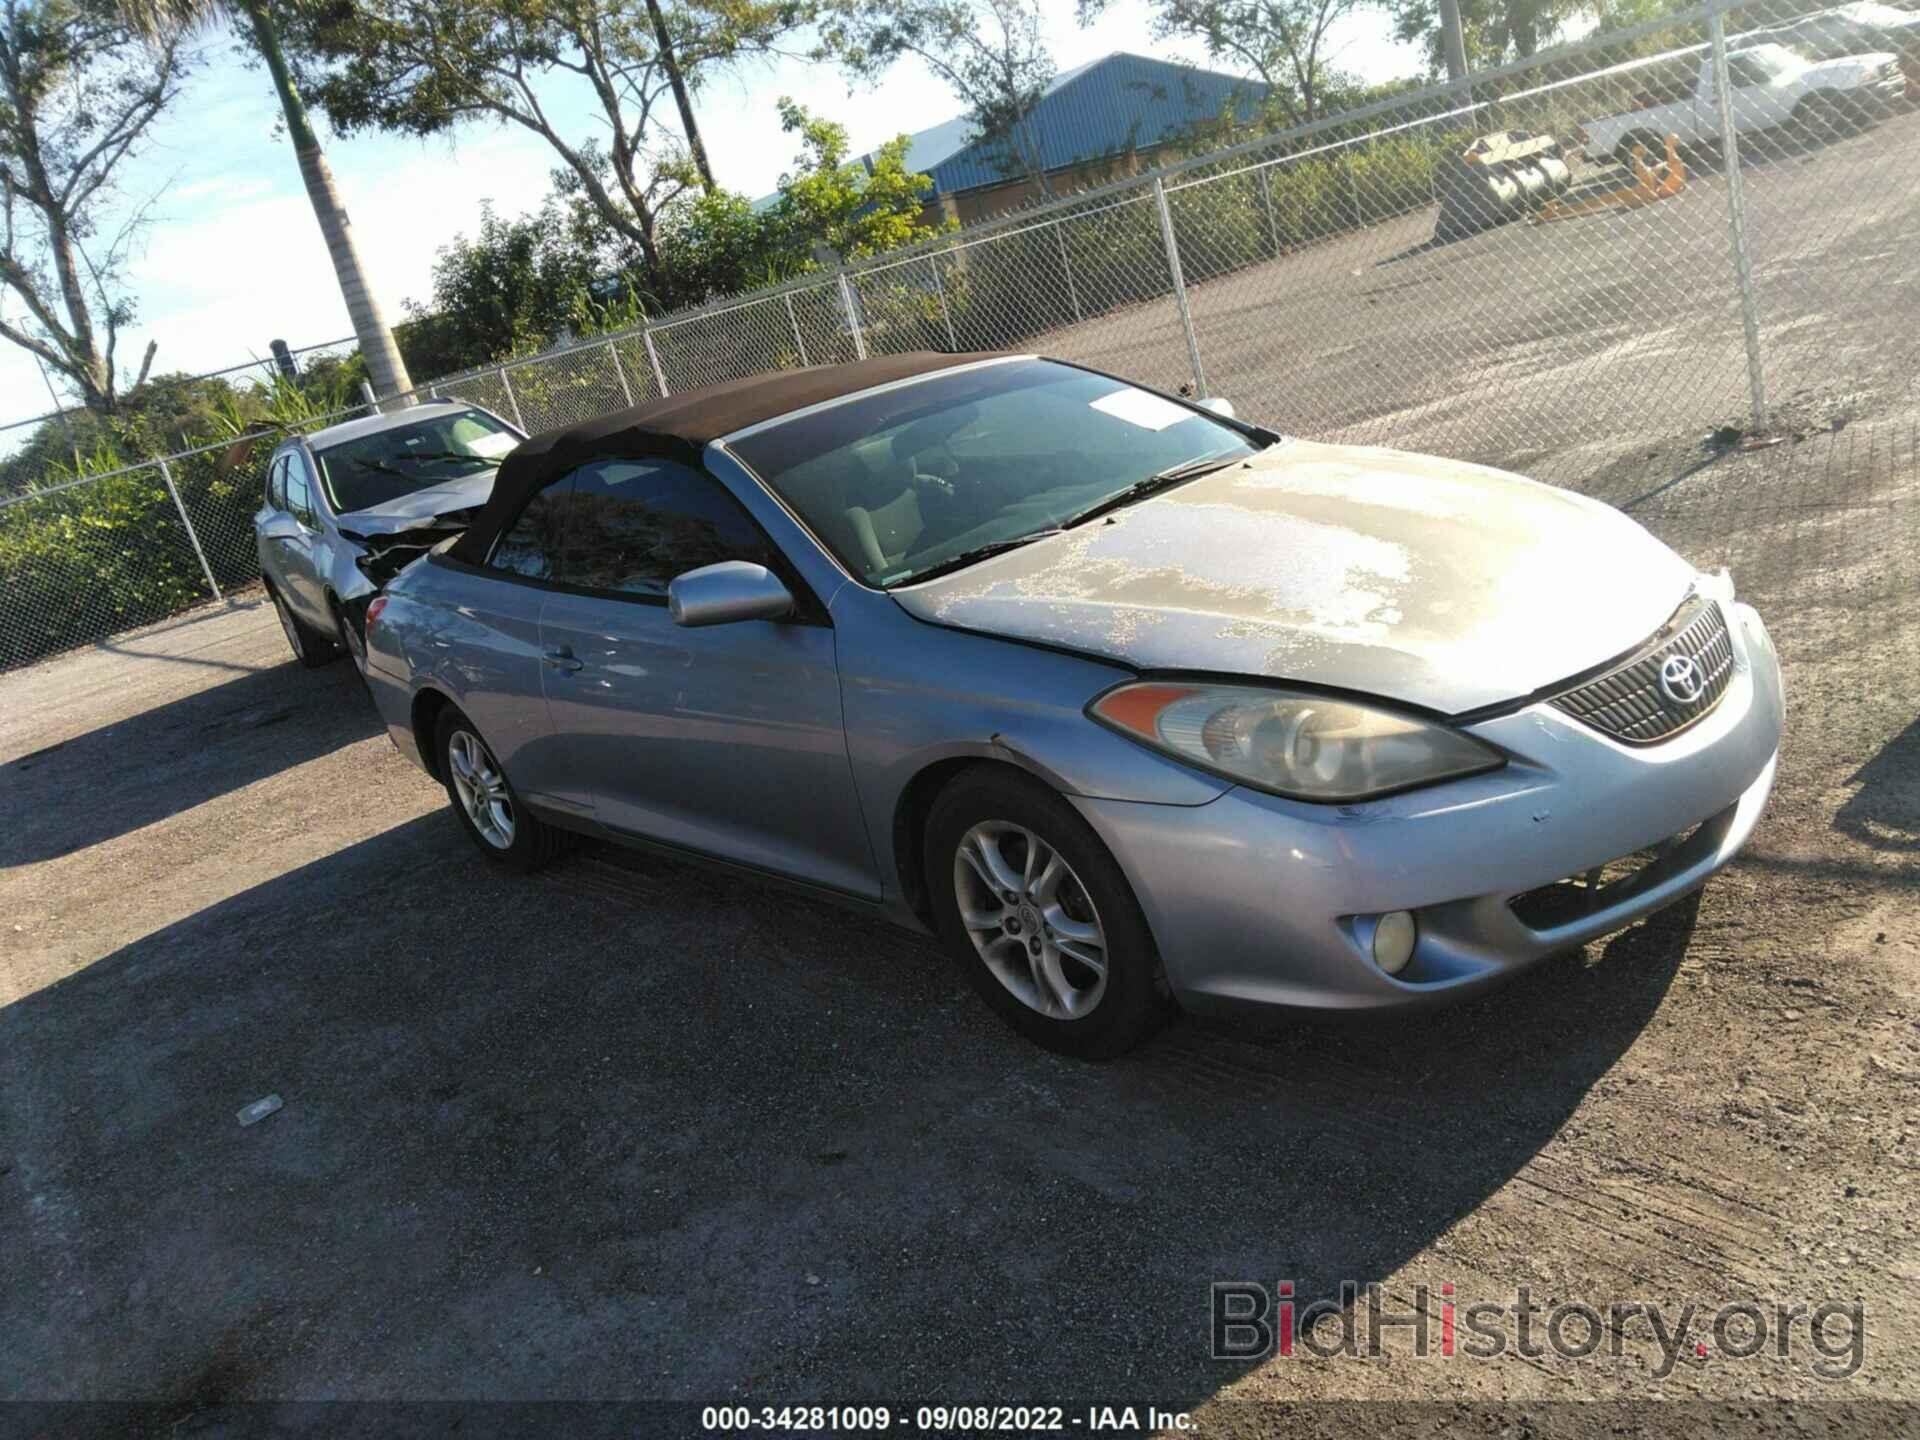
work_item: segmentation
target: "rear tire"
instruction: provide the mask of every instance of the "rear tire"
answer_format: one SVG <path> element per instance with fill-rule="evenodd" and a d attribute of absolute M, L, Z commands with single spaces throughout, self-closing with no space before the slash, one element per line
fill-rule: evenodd
<path fill-rule="evenodd" d="M 1035 781 L 999 766 L 981 766 L 958 775 L 936 799 L 927 822 L 924 877 L 938 932 L 975 991 L 1014 1029 L 1045 1048 L 1082 1059 L 1108 1059 L 1133 1048 L 1164 1023 L 1170 1008 L 1157 946 L 1119 864 L 1068 802 Z"/>
<path fill-rule="evenodd" d="M 270 587 L 269 594 L 286 638 L 296 660 L 305 668 L 320 668 L 336 660 L 341 652 L 340 646 L 333 640 L 317 631 L 295 616 L 277 590 Z"/>
<path fill-rule="evenodd" d="M 1840 92 L 1820 89 L 1803 98 L 1796 107 L 1794 113 L 1795 128 L 1814 140 L 1833 140 L 1853 134 L 1864 128 L 1867 122 L 1864 110 L 1857 102 Z"/>
<path fill-rule="evenodd" d="M 461 828 L 489 862 L 516 873 L 530 873 L 545 866 L 571 846 L 574 836 L 542 821 L 525 808 L 474 724 L 453 705 L 445 706 L 435 727 L 434 760 Z"/>

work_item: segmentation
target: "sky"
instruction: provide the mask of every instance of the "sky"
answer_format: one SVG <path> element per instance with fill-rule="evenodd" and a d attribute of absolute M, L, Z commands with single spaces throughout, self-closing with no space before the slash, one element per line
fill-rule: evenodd
<path fill-rule="evenodd" d="M 263 358 L 276 337 L 297 348 L 351 336 L 351 326 L 288 143 L 276 131 L 279 109 L 265 70 L 247 64 L 226 35 L 207 40 L 205 66 L 188 80 L 182 99 L 155 129 L 145 152 L 120 172 L 123 198 L 128 205 L 160 196 L 127 277 L 139 314 L 118 347 L 122 366 L 135 366 L 149 339 L 159 342 L 154 370 L 200 373 Z M 353 222 L 364 265 L 390 323 L 404 318 L 403 299 L 426 300 L 435 253 L 458 234 L 476 230 L 484 201 L 510 216 L 536 208 L 549 190 L 554 156 L 540 139 L 517 129 L 478 127 L 428 142 L 374 134 L 337 138 L 322 127 L 323 145 Z M 799 147 L 779 126 L 776 103 L 783 94 L 848 127 L 853 154 L 952 117 L 961 104 L 917 62 L 899 64 L 876 86 L 854 88 L 832 67 L 794 59 L 754 64 L 705 85 L 695 106 L 718 183 L 754 198 L 773 190 Z M 1061 71 L 1119 49 L 1207 65 L 1203 46 L 1154 41 L 1147 0 L 1117 0 L 1098 23 L 1082 29 L 1065 0 L 1046 0 L 1047 42 Z M 1413 73 L 1419 57 L 1391 40 L 1385 14 L 1368 10 L 1336 30 L 1337 65 L 1370 81 Z M 47 387 L 30 356 L 0 340 L 0 424 L 49 410 Z M 572 134 L 590 134 L 590 101 L 560 90 L 550 100 Z M 0 453 L 13 449 L 30 431 L 0 431 Z M 19 303 L 0 298 L 10 317 Z"/>

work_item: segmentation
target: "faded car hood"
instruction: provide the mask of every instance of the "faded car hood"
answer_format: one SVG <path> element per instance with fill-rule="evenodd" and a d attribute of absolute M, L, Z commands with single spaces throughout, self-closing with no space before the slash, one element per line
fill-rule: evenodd
<path fill-rule="evenodd" d="M 1674 613 L 1695 578 L 1691 567 L 1626 516 L 1593 500 L 1484 467 L 1388 450 L 1286 441 L 1226 470 L 937 580 L 890 592 L 911 614 L 930 622 L 1061 646 L 1151 670 L 1218 672 L 1339 687 L 1453 715 L 1525 696 L 1622 654 L 1648 638 Z"/>
<path fill-rule="evenodd" d="M 475 508 L 484 504 L 492 491 L 496 470 L 485 470 L 408 494 L 381 504 L 338 516 L 339 528 L 363 535 L 385 535 L 421 528 L 436 517 L 451 512 Z"/>

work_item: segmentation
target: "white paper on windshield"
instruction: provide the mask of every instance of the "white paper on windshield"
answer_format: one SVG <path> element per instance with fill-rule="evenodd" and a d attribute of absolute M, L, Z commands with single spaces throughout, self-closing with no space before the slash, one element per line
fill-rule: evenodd
<path fill-rule="evenodd" d="M 475 455 L 491 458 L 504 455 L 519 443 L 517 437 L 507 432 L 489 432 L 466 441 L 467 449 Z"/>
<path fill-rule="evenodd" d="M 1092 407 L 1119 419 L 1148 430 L 1159 431 L 1187 419 L 1193 418 L 1194 412 L 1143 390 L 1125 388 L 1089 402 Z"/>

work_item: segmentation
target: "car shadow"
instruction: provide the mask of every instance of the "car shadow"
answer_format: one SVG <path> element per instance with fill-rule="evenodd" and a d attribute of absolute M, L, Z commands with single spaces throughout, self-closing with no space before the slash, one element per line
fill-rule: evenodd
<path fill-rule="evenodd" d="M 309 672 L 290 660 L 273 668 L 254 670 L 0 765 L 0 787 L 9 797 L 10 824 L 0 830 L 0 870 L 53 859 L 123 835 L 380 732 L 379 720 L 358 677 L 346 662 Z"/>
<path fill-rule="evenodd" d="M 1859 787 L 1840 808 L 1834 820 L 1834 829 L 1876 850 L 1900 853 L 1920 852 L 1920 764 L 1920 718 L 1894 737 L 1846 782 Z"/>
<path fill-rule="evenodd" d="M 710 872 L 590 849 L 529 880 L 494 873 L 436 812 L 201 910 L 0 1011 L 0 1235 L 14 1280 L 0 1295 L 0 1396 L 142 1396 L 186 1413 L 259 1397 L 940 1399 L 1109 1400 L 1121 1391 L 1186 1408 L 1247 1370 L 1208 1358 L 1210 1283 L 1292 1279 L 1302 1300 L 1394 1273 L 1525 1167 L 1649 1023 L 1677 971 L 1694 913 L 1682 906 L 1589 951 L 1548 961 L 1498 993 L 1437 1014 L 1370 1024 L 1298 1019 L 1253 1031 L 1181 1022 L 1125 1060 L 1094 1067 L 1037 1050 L 1001 1028 L 926 941 L 873 920 Z M 235 1112 L 272 1092 L 284 1108 L 247 1128 Z"/>

